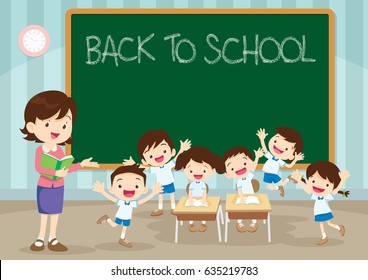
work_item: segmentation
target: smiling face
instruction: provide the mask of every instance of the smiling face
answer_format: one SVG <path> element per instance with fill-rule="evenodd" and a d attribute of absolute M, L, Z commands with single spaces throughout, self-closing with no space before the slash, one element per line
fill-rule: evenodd
<path fill-rule="evenodd" d="M 279 134 L 277 134 L 271 138 L 268 145 L 269 145 L 269 150 L 272 154 L 274 156 L 277 158 L 284 160 L 290 160 L 294 159 L 295 147 L 295 143 L 293 143 L 286 141 L 284 137 Z"/>
<path fill-rule="evenodd" d="M 250 158 L 243 153 L 240 153 L 236 155 L 230 158 L 229 158 L 225 161 L 226 175 L 229 178 L 235 178 L 239 179 L 244 178 L 249 174 L 250 169 L 249 169 L 253 162 Z"/>
<path fill-rule="evenodd" d="M 330 182 L 327 178 L 325 179 L 324 179 L 320 176 L 318 172 L 317 172 L 308 178 L 307 182 L 307 186 L 311 189 L 313 194 L 320 197 L 324 197 L 331 193 L 334 188 L 334 184 Z"/>
<path fill-rule="evenodd" d="M 115 176 L 113 182 L 112 186 L 109 188 L 109 192 L 113 194 L 121 200 L 128 201 L 132 201 L 137 200 L 140 196 L 148 191 L 145 185 L 143 177 L 137 174 L 133 173 L 123 173 Z"/>
<path fill-rule="evenodd" d="M 149 166 L 153 166 L 155 167 L 164 165 L 171 160 L 171 158 L 176 155 L 174 154 L 176 153 L 175 149 L 171 149 L 167 142 L 164 139 L 161 143 L 156 146 L 155 145 L 155 144 L 150 147 L 147 146 L 144 152 L 143 151 L 143 156 L 145 161 Z"/>
<path fill-rule="evenodd" d="M 195 181 L 197 182 L 201 181 L 205 181 L 210 178 L 212 174 L 216 172 L 210 165 L 204 162 L 200 163 L 192 160 L 190 160 L 184 169 L 184 171 L 189 180 Z"/>
<path fill-rule="evenodd" d="M 59 112 L 51 117 L 43 120 L 36 118 L 35 122 L 28 122 L 26 125 L 27 130 L 32 133 L 41 141 L 47 144 L 58 144 L 66 142 L 71 136 L 72 130 L 72 114 L 70 110 L 68 110 L 65 116 L 59 119 Z"/>

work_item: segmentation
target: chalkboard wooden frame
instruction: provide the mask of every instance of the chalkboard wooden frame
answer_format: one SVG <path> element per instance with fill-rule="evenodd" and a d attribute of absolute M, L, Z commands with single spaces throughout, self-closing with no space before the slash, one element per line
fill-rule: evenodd
<path fill-rule="evenodd" d="M 328 15 L 329 32 L 329 36 L 328 40 L 329 44 L 329 79 L 328 83 L 329 87 L 328 98 L 329 102 L 328 107 L 329 112 L 328 135 L 329 139 L 328 154 L 329 161 L 335 162 L 335 52 L 334 48 L 335 44 L 335 38 L 334 34 L 335 26 L 335 20 L 334 13 L 331 9 L 315 8 L 291 8 L 287 9 L 279 8 L 240 8 L 228 9 L 206 8 L 193 9 L 189 8 L 163 8 L 142 8 L 137 9 L 123 8 L 74 8 L 67 11 L 66 16 L 66 25 L 65 40 L 66 44 L 65 49 L 66 53 L 65 57 L 66 81 L 66 95 L 72 97 L 71 86 L 72 81 L 71 76 L 71 56 L 72 42 L 71 38 L 72 28 L 72 15 L 77 14 L 164 14 L 291 14 L 295 15 L 312 14 L 324 14 Z M 113 162 L 112 164 L 100 164 L 100 169 L 105 170 L 113 170 L 122 164 Z M 309 164 L 295 164 L 294 169 L 306 169 Z M 66 144 L 66 154 L 71 155 L 71 144 Z M 261 169 L 264 164 L 259 164 L 257 169 Z M 86 170 L 96 170 L 92 168 L 82 168 Z"/>

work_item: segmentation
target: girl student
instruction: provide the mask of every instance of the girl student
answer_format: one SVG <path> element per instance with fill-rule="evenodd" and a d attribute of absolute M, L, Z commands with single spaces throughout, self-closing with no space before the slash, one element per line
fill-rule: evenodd
<path fill-rule="evenodd" d="M 176 163 L 175 170 L 183 170 L 188 179 L 192 181 L 187 187 L 188 199 L 187 203 L 192 206 L 194 202 L 193 198 L 199 198 L 201 201 L 201 205 L 206 205 L 207 203 L 206 199 L 209 188 L 205 181 L 209 179 L 213 174 L 217 173 L 222 174 L 222 161 L 219 155 L 214 155 L 208 148 L 197 146 L 189 149 L 178 156 Z M 192 220 L 189 222 L 188 228 L 190 232 L 205 232 L 207 228 L 206 221 L 202 221 L 201 226 L 197 229 Z"/>
<path fill-rule="evenodd" d="M 349 192 L 340 190 L 350 175 L 347 170 L 340 170 L 334 163 L 327 161 L 319 161 L 309 165 L 306 170 L 306 180 L 303 178 L 301 173 L 297 170 L 293 172 L 292 177 L 307 194 L 311 194 L 311 199 L 315 200 L 314 211 L 315 222 L 319 223 L 322 238 L 317 243 L 317 245 L 324 245 L 328 240 L 325 232 L 324 223 L 325 221 L 328 226 L 337 230 L 341 236 L 345 236 L 345 228 L 343 224 L 338 225 L 331 222 L 334 217 L 327 201 L 334 200 L 333 195 L 340 194 L 346 197 L 349 195 Z"/>
<path fill-rule="evenodd" d="M 41 251 L 45 248 L 44 243 L 48 218 L 50 219 L 50 231 L 47 245 L 49 250 L 58 252 L 67 251 L 67 247 L 58 241 L 56 234 L 59 214 L 62 213 L 64 196 L 64 178 L 69 172 L 73 172 L 83 167 L 99 167 L 98 163 L 90 161 L 93 158 L 86 159 L 79 163 L 73 164 L 67 169 L 63 168 L 58 171 L 46 166 L 45 161 L 41 159 L 49 155 L 60 160 L 65 156 L 61 146 L 67 143 L 72 143 L 71 139 L 72 127 L 76 119 L 77 111 L 76 104 L 72 98 L 68 97 L 62 92 L 54 90 L 42 92 L 32 97 L 28 102 L 25 109 L 24 114 L 25 125 L 21 132 L 26 135 L 24 139 L 44 144 L 36 148 L 35 165 L 35 169 L 40 175 L 37 186 L 37 198 L 38 210 L 41 216 L 41 220 L 38 238 L 29 248 L 33 251 Z"/>

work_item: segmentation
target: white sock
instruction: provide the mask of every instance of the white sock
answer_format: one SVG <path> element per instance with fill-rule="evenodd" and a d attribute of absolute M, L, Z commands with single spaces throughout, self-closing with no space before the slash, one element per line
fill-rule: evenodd
<path fill-rule="evenodd" d="M 42 242 L 38 241 L 36 241 L 35 244 L 37 247 L 40 247 L 44 244 Z M 44 238 L 42 237 L 38 237 L 37 239 L 44 241 Z"/>
<path fill-rule="evenodd" d="M 243 222 L 241 221 L 243 220 L 239 219 L 237 221 L 239 224 Z"/>
<path fill-rule="evenodd" d="M 252 223 L 256 224 L 257 222 L 257 220 L 253 219 L 252 219 Z"/>
<path fill-rule="evenodd" d="M 326 233 L 324 231 L 322 234 L 322 239 L 325 239 L 326 237 Z"/>
<path fill-rule="evenodd" d="M 279 190 L 279 186 L 275 186 L 276 190 Z"/>
<path fill-rule="evenodd" d="M 206 224 L 206 221 L 202 221 L 202 224 Z"/>
<path fill-rule="evenodd" d="M 193 224 L 193 221 L 189 221 L 189 224 Z"/>
<path fill-rule="evenodd" d="M 109 223 L 113 222 L 112 221 L 109 217 L 106 221 Z"/>
<path fill-rule="evenodd" d="M 341 230 L 340 229 L 339 225 L 335 225 L 335 227 L 337 230 Z"/>
<path fill-rule="evenodd" d="M 125 239 L 125 233 L 121 233 L 121 239 Z"/>
<path fill-rule="evenodd" d="M 55 239 L 55 240 L 50 244 L 55 245 L 59 242 L 58 241 L 55 236 Z M 54 240 L 54 237 L 49 237 L 48 242 L 50 242 L 53 238 Z"/>
<path fill-rule="evenodd" d="M 171 205 L 171 209 L 175 209 L 176 207 L 176 203 L 172 203 Z"/>
<path fill-rule="evenodd" d="M 163 210 L 163 204 L 158 204 L 158 208 L 159 210 Z"/>

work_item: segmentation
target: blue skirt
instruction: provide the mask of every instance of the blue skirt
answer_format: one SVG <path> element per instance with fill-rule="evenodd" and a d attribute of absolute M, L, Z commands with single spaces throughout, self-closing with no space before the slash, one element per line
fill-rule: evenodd
<path fill-rule="evenodd" d="M 327 213 L 316 215 L 315 216 L 315 222 L 324 222 L 332 219 L 333 217 L 332 213 L 330 212 L 331 213 Z"/>
<path fill-rule="evenodd" d="M 37 186 L 37 199 L 38 209 L 39 213 L 44 214 L 58 214 L 62 213 L 64 197 L 64 186 L 57 188 L 46 188 L 41 186 Z"/>

